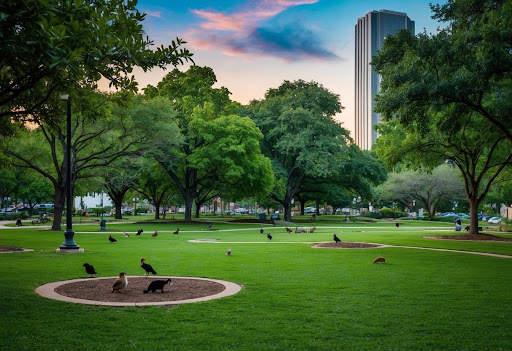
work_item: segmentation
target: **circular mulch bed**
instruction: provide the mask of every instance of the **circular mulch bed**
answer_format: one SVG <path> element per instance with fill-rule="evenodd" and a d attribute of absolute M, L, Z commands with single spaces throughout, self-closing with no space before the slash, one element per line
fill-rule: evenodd
<path fill-rule="evenodd" d="M 488 234 L 463 234 L 459 235 L 454 235 L 424 236 L 423 238 L 429 239 L 444 240 L 455 240 L 476 241 L 493 241 L 512 242 L 512 238 L 505 238 L 492 235 Z"/>
<path fill-rule="evenodd" d="M 377 248 L 387 246 L 385 245 L 368 243 L 356 242 L 342 242 L 344 241 L 336 243 L 337 242 L 326 242 L 315 245 L 312 247 L 321 248 L 373 248 Z"/>
<path fill-rule="evenodd" d="M 241 290 L 240 285 L 220 280 L 190 277 L 152 277 L 128 276 L 128 283 L 123 293 L 119 292 L 112 293 L 112 286 L 117 277 L 93 278 L 79 279 L 46 284 L 36 289 L 36 293 L 46 297 L 63 301 L 87 304 L 114 306 L 169 305 L 205 301 L 235 294 Z M 166 280 L 172 278 L 172 285 L 165 285 L 163 294 L 159 289 L 155 292 L 143 293 L 151 282 L 155 280 Z"/>
<path fill-rule="evenodd" d="M 17 247 L 7 246 L 0 246 L 0 252 L 8 252 L 19 251 L 23 251 L 23 249 Z"/>

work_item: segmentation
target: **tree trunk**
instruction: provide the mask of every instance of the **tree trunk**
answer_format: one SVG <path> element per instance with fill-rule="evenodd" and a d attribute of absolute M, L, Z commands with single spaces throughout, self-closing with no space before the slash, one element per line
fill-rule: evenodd
<path fill-rule="evenodd" d="M 115 219 L 122 219 L 122 198 L 120 203 L 115 199 L 113 199 L 115 207 Z"/>
<path fill-rule="evenodd" d="M 202 204 L 195 202 L 195 218 L 199 218 L 200 216 L 200 208 Z"/>
<path fill-rule="evenodd" d="M 478 207 L 479 203 L 477 198 L 472 196 L 473 197 L 469 197 L 469 203 L 470 221 L 470 225 L 469 234 L 478 234 Z"/>
<path fill-rule="evenodd" d="M 155 219 L 160 219 L 160 202 L 158 202 L 154 201 L 155 213 Z"/>
<path fill-rule="evenodd" d="M 187 188 L 185 199 L 185 222 L 192 222 L 192 209 L 194 197 L 188 189 Z"/>
<path fill-rule="evenodd" d="M 304 214 L 304 211 L 306 200 L 301 200 L 300 203 L 300 213 L 303 217 Z"/>
<path fill-rule="evenodd" d="M 63 212 L 65 201 L 66 195 L 66 191 L 64 187 L 56 186 L 58 187 L 54 187 L 55 192 L 54 203 L 54 216 L 53 220 L 52 227 L 51 229 L 55 231 L 61 231 L 61 225 Z"/>

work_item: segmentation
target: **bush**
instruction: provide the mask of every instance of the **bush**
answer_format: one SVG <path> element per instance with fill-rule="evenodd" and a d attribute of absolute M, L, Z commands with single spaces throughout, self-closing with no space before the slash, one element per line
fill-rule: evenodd
<path fill-rule="evenodd" d="M 512 232 L 512 220 L 504 218 L 499 224 L 499 230 L 502 232 Z"/>

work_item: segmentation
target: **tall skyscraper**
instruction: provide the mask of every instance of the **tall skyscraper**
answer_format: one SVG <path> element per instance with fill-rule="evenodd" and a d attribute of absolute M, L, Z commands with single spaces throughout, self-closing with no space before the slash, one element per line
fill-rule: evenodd
<path fill-rule="evenodd" d="M 372 126 L 380 122 L 380 115 L 374 112 L 374 101 L 375 95 L 380 91 L 380 76 L 376 73 L 371 65 L 372 59 L 382 47 L 385 37 L 393 34 L 401 29 L 407 29 L 415 32 L 415 23 L 409 19 L 405 13 L 396 12 L 385 10 L 368 12 L 364 17 L 359 18 L 355 28 L 355 140 L 357 145 L 362 149 L 370 150 L 378 135 Z"/>

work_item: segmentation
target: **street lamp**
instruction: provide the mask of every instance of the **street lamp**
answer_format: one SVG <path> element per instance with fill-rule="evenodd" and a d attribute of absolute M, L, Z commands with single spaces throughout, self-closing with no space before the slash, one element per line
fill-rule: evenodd
<path fill-rule="evenodd" d="M 64 234 L 65 238 L 63 243 L 57 251 L 58 252 L 83 252 L 83 249 L 79 249 L 79 247 L 74 240 L 74 232 L 72 228 L 72 195 L 71 172 L 71 102 L 68 94 L 59 96 L 61 99 L 67 101 L 67 126 L 66 165 L 67 170 L 66 175 L 67 184 L 66 191 L 66 230 Z"/>

